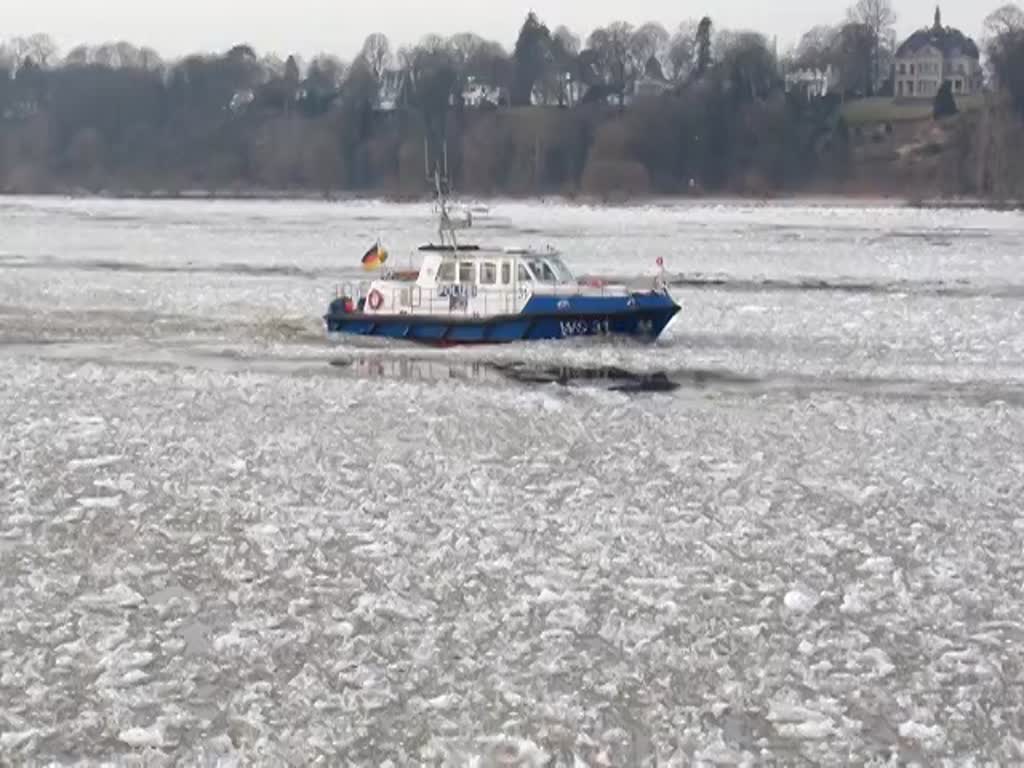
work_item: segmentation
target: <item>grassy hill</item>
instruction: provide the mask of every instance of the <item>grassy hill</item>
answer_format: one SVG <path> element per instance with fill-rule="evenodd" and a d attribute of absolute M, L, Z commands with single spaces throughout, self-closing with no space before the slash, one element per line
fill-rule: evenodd
<path fill-rule="evenodd" d="M 932 115 L 933 104 L 931 99 L 895 99 L 888 97 L 874 97 L 849 101 L 841 107 L 842 115 L 850 126 L 854 126 L 881 122 L 893 123 L 929 119 Z M 956 97 L 957 105 L 961 112 L 970 112 L 980 109 L 984 103 L 984 95 L 972 95 Z"/>

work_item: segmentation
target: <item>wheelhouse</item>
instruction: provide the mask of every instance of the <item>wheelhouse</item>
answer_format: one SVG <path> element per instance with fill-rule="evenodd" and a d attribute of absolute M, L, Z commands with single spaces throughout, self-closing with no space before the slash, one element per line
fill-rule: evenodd
<path fill-rule="evenodd" d="M 556 252 L 538 253 L 507 251 L 489 253 L 474 251 L 462 253 L 457 252 L 427 257 L 420 271 L 418 281 L 422 287 L 432 287 L 436 285 L 458 285 L 489 289 L 510 289 L 520 286 L 540 286 L 547 285 L 564 286 L 577 284 L 575 276 Z"/>

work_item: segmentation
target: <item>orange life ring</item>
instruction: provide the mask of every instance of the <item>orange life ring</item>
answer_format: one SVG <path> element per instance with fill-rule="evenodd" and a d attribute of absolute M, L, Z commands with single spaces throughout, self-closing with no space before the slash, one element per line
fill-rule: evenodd
<path fill-rule="evenodd" d="M 369 306 L 372 310 L 376 310 L 380 308 L 383 302 L 383 295 L 377 290 L 375 289 L 370 291 L 367 300 Z"/>

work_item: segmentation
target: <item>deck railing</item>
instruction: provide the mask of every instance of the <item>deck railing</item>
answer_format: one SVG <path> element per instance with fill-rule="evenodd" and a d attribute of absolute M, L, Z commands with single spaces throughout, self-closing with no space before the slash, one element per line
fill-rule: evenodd
<path fill-rule="evenodd" d="M 509 286 L 500 285 L 490 286 L 451 284 L 432 289 L 424 288 L 415 283 L 395 285 L 385 288 L 375 287 L 368 281 L 342 283 L 338 289 L 338 294 L 352 299 L 357 306 L 375 291 L 381 295 L 381 305 L 376 309 L 366 306 L 366 310 L 397 314 L 406 313 L 452 314 L 459 312 L 469 315 L 514 314 L 521 304 L 534 295 L 565 297 L 622 295 L 623 287 L 601 283 L 583 284 L 569 284 L 553 282 L 538 282 Z"/>

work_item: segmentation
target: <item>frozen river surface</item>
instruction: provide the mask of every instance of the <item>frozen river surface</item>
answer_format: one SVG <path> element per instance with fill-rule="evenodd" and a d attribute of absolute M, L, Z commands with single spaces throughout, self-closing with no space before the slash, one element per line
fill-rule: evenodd
<path fill-rule="evenodd" d="M 102 202 L 7 199 L 0 209 L 0 764 L 277 765 L 907 765 L 1021 764 L 1024 751 L 1024 219 L 1014 214 L 797 206 L 694 206 L 612 209 L 504 203 L 480 221 L 479 238 L 561 247 L 576 271 L 643 284 L 664 255 L 683 311 L 658 344 L 546 344 L 449 351 L 325 343 L 318 321 L 337 281 L 356 276 L 360 254 L 381 233 L 398 263 L 431 229 L 426 207 L 383 204 Z"/>

